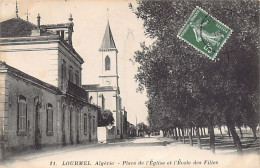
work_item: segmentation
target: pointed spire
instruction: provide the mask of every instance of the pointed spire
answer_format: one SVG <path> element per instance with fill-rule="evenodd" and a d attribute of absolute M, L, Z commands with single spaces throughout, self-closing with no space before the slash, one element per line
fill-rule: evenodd
<path fill-rule="evenodd" d="M 16 1 L 16 18 L 18 18 L 18 9 L 17 0 Z"/>
<path fill-rule="evenodd" d="M 100 51 L 109 50 L 117 50 L 116 47 L 113 37 L 110 27 L 109 23 L 108 21 L 107 25 L 103 39 L 102 44 L 100 50 Z"/>

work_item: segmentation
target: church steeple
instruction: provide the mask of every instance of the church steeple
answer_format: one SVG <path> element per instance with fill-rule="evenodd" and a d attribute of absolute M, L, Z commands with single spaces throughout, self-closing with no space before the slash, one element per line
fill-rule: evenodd
<path fill-rule="evenodd" d="M 103 39 L 101 47 L 99 50 L 102 51 L 116 50 L 117 51 L 115 43 L 113 37 L 112 33 L 110 28 L 109 21 L 108 21 L 107 25 Z"/>
<path fill-rule="evenodd" d="M 102 67 L 101 75 L 99 76 L 101 80 L 100 82 L 101 86 L 113 86 L 114 89 L 118 90 L 118 62 L 117 57 L 118 51 L 115 44 L 111 30 L 109 23 L 109 21 L 108 20 L 107 25 L 103 39 L 102 44 L 99 50 L 100 51 L 102 62 L 101 60 L 102 65 L 101 69 Z"/>

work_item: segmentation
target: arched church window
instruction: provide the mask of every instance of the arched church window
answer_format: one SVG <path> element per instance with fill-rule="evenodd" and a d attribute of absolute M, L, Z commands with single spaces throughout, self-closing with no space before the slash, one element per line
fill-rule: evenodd
<path fill-rule="evenodd" d="M 105 59 L 105 70 L 110 70 L 110 59 L 108 55 L 107 55 Z"/>

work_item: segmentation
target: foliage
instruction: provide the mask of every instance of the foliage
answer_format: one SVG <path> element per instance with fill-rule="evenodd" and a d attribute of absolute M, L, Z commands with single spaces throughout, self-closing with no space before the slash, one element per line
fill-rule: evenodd
<path fill-rule="evenodd" d="M 246 0 L 222 1 L 178 1 L 138 1 L 138 5 L 136 9 L 130 7 L 137 17 L 144 21 L 145 34 L 156 41 L 149 47 L 144 43 L 141 44 L 141 49 L 135 52 L 133 62 L 139 64 L 138 71 L 135 77 L 139 83 L 138 92 L 146 88 L 148 99 L 147 104 L 149 116 L 149 123 L 152 128 L 167 130 L 175 127 L 192 126 L 225 125 L 236 126 L 247 125 L 254 128 L 259 122 L 259 87 L 259 2 Z M 211 61 L 186 43 L 177 38 L 177 34 L 187 20 L 197 5 L 228 26 L 233 29 L 233 33 L 219 52 L 216 61 Z"/>
<path fill-rule="evenodd" d="M 110 110 L 106 110 L 102 112 L 101 111 L 98 123 L 98 126 L 105 126 L 112 125 L 114 124 L 114 120 L 112 112 Z"/>
<path fill-rule="evenodd" d="M 139 132 L 147 133 L 149 131 L 149 127 L 145 124 L 142 122 L 137 124 L 137 128 Z"/>

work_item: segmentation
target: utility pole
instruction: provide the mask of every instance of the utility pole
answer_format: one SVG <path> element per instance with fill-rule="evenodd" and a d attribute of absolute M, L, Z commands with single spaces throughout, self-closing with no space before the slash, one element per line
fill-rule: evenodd
<path fill-rule="evenodd" d="M 136 117 L 136 136 L 139 136 L 138 133 L 137 120 L 137 115 Z"/>

